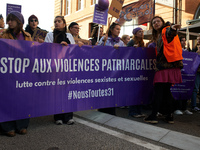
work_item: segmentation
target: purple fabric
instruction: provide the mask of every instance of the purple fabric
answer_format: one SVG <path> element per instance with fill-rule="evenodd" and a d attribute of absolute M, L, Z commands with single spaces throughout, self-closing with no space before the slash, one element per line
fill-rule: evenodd
<path fill-rule="evenodd" d="M 173 84 L 178 83 L 182 83 L 182 79 L 181 72 L 179 68 L 170 68 L 172 69 L 167 69 L 161 70 L 156 72 L 154 78 L 154 84 L 157 83 L 171 83 Z"/>
<path fill-rule="evenodd" d="M 25 38 L 23 35 L 23 33 L 20 33 L 20 34 L 16 36 L 18 40 L 24 40 Z"/>
<path fill-rule="evenodd" d="M 111 35 L 110 38 L 111 43 L 118 43 L 120 41 L 120 37 L 115 37 L 114 39 Z"/>
<path fill-rule="evenodd" d="M 62 46 L 61 44 L 51 43 L 42 43 L 19 40 L 0 39 L 1 50 L 0 53 L 0 93 L 1 97 L 0 104 L 0 122 L 8 121 L 41 116 L 63 113 L 94 109 L 112 107 L 146 104 L 151 102 L 153 93 L 154 63 L 156 58 L 154 49 L 127 47 L 119 47 L 118 49 L 108 46 L 84 46 L 80 47 L 76 45 Z M 187 60 L 195 67 L 185 67 L 185 73 L 190 74 L 194 74 L 198 66 L 193 65 L 192 61 Z M 188 53 L 184 56 L 189 56 L 193 59 L 195 63 L 199 63 L 199 56 Z"/>
<path fill-rule="evenodd" d="M 142 28 L 138 27 L 134 29 L 133 29 L 132 33 L 133 33 L 134 36 L 139 30 L 144 30 Z"/>
<path fill-rule="evenodd" d="M 173 97 L 177 100 L 186 100 L 191 99 L 195 82 L 194 83 L 195 79 L 196 72 L 198 68 L 198 67 L 200 64 L 200 58 L 198 54 L 191 52 L 187 52 L 183 51 L 182 56 L 183 54 L 183 64 L 184 66 L 182 70 L 181 69 L 182 79 L 182 83 L 178 84 L 175 84 L 171 89 L 171 93 L 172 91 Z"/>
<path fill-rule="evenodd" d="M 156 48 L 156 44 L 157 43 L 153 42 L 149 44 L 148 47 L 149 48 Z"/>

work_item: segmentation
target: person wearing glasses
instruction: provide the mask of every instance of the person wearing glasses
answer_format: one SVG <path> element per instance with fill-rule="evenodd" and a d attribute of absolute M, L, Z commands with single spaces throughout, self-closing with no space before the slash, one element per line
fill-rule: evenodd
<path fill-rule="evenodd" d="M 11 12 L 9 13 L 11 14 L 8 14 L 6 21 L 8 25 L 8 29 L 2 34 L 2 38 L 6 39 L 21 40 L 32 41 L 31 35 L 23 30 L 24 19 L 23 15 L 19 12 L 15 11 Z M 25 134 L 27 133 L 27 129 L 29 124 L 29 119 L 20 119 L 22 120 L 17 120 L 13 121 L 5 122 L 0 123 L 1 128 L 6 135 L 10 137 L 12 137 L 16 135 L 16 132 L 20 134 Z M 11 107 L 10 109 L 12 109 Z"/>
<path fill-rule="evenodd" d="M 32 38 L 34 39 L 33 36 L 36 29 L 40 29 L 40 30 L 42 29 L 38 27 L 39 21 L 37 17 L 38 16 L 32 15 L 28 18 L 28 24 L 25 29 L 26 32 L 30 33 Z M 45 41 L 39 38 L 38 37 L 36 41 L 40 42 L 41 43 Z"/>
<path fill-rule="evenodd" d="M 75 44 L 79 44 L 77 45 L 81 46 L 85 44 L 78 39 L 81 39 L 80 35 L 79 37 L 79 32 L 80 28 L 78 23 L 74 22 L 71 22 L 73 23 L 70 23 L 69 27 L 68 25 L 69 34 L 70 32 L 73 37 L 75 41 Z"/>
<path fill-rule="evenodd" d="M 68 28 L 70 33 L 71 33 L 74 38 L 80 38 L 79 33 L 80 28 L 78 23 L 74 22 L 72 22 L 69 26 Z"/>

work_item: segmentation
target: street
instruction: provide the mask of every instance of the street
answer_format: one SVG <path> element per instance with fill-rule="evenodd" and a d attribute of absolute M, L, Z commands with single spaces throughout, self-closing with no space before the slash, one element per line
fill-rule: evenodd
<path fill-rule="evenodd" d="M 196 117 L 195 122 L 188 122 L 188 119 L 192 116 L 177 116 L 174 125 L 169 124 L 159 121 L 159 124 L 155 125 L 150 125 L 142 121 L 142 118 L 137 119 L 128 117 L 126 113 L 128 109 L 117 108 L 117 114 L 125 117 L 117 117 L 99 112 L 94 110 L 92 111 L 85 111 L 75 112 L 74 119 L 77 122 L 73 125 L 55 125 L 53 122 L 53 116 L 47 116 L 35 118 L 31 118 L 31 121 L 29 126 L 27 135 L 20 135 L 18 134 L 14 137 L 7 137 L 3 135 L 0 135 L 0 149 L 3 150 L 75 150 L 86 150 L 91 149 L 112 150 L 132 150 L 140 150 L 153 149 L 151 150 L 160 149 L 162 150 L 167 149 L 173 150 L 180 149 L 188 149 L 188 145 L 192 149 L 198 149 L 199 147 L 198 143 L 200 138 L 199 133 L 199 125 L 195 125 L 196 121 L 200 122 L 199 121 L 199 114 L 194 114 L 193 117 Z M 178 118 L 182 117 L 182 121 Z M 187 123 L 183 122 L 187 120 Z"/>

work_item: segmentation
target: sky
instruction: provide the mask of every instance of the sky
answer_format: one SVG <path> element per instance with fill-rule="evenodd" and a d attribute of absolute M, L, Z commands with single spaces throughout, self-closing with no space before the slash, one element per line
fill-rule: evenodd
<path fill-rule="evenodd" d="M 56 0 L 0 0 L 0 14 L 2 14 L 4 18 L 4 22 L 6 19 L 6 13 L 7 3 L 10 4 L 21 5 L 21 12 L 24 17 L 25 22 L 23 28 L 25 28 L 28 23 L 28 18 L 33 14 L 38 17 L 39 23 L 38 27 L 39 26 L 42 29 L 44 29 L 48 31 L 52 31 L 51 27 L 53 26 L 54 14 L 54 1 Z M 7 28 L 7 24 L 6 27 L 4 28 Z"/>

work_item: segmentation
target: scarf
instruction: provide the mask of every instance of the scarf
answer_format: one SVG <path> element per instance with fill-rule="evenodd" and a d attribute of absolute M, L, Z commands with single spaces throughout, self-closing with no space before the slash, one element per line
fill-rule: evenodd
<path fill-rule="evenodd" d="M 70 43 L 69 39 L 68 39 L 65 31 L 61 31 L 54 29 L 53 33 L 54 41 L 52 42 L 57 43 L 61 43 L 63 41 L 67 42 L 67 44 L 71 44 Z"/>
<path fill-rule="evenodd" d="M 110 38 L 111 43 L 118 43 L 120 41 L 120 37 L 116 37 L 114 38 L 111 36 L 110 35 L 111 40 Z"/>

